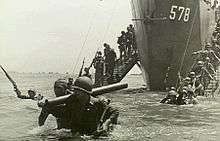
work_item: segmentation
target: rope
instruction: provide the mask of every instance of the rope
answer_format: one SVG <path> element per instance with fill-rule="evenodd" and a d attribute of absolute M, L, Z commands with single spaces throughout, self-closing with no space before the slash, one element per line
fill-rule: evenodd
<path fill-rule="evenodd" d="M 114 8 L 110 18 L 108 22 L 108 24 L 103 37 L 101 41 L 100 42 L 101 46 L 99 46 L 97 48 L 96 53 L 100 48 L 101 47 L 102 47 L 102 42 L 103 44 L 105 37 L 106 39 L 106 35 L 107 35 L 111 25 L 113 18 L 114 15 L 117 8 L 117 6 L 115 5 L 117 5 L 119 0 L 116 0 L 114 5 L 113 8 Z"/>
<path fill-rule="evenodd" d="M 88 39 L 88 37 L 93 25 L 93 19 L 96 19 L 94 18 L 96 14 L 95 12 L 93 16 L 92 15 L 92 20 L 90 21 L 90 25 L 84 41 L 79 54 L 77 58 L 76 62 L 74 66 L 73 73 L 74 74 L 79 62 L 80 57 L 82 53 Z M 116 3 L 115 1 L 113 12 L 108 23 L 109 23 L 106 30 L 105 29 L 105 33 L 101 41 L 102 43 L 105 38 L 109 29 L 110 29 L 111 22 L 113 18 L 113 16 L 116 10 L 116 5 L 118 2 L 118 0 L 116 0 Z M 96 51 L 97 52 L 99 50 L 100 46 L 99 45 Z"/>
<path fill-rule="evenodd" d="M 141 1 L 137 0 L 138 9 L 140 13 L 140 18 L 142 14 L 143 19 L 144 17 L 145 19 L 143 10 L 140 6 L 140 2 Z M 141 24 L 143 35 L 142 39 L 143 41 L 143 37 L 146 35 L 144 29 L 144 25 L 142 21 Z"/>
<path fill-rule="evenodd" d="M 146 29 L 147 32 L 147 27 L 142 21 L 140 26 L 139 27 L 136 20 L 134 21 L 136 28 L 138 32 L 140 28 L 140 31 L 142 28 L 142 33 L 143 35 L 141 39 L 142 42 L 143 40 L 143 39 L 147 37 L 146 33 L 144 29 Z M 141 1 L 137 0 L 138 7 L 138 11 L 141 13 L 140 17 L 142 14 L 143 18 L 145 18 L 144 15 L 144 10 L 142 9 L 140 9 L 140 2 Z M 137 12 L 135 8 L 135 6 L 133 0 L 130 1 L 130 2 L 132 5 L 134 10 L 134 14 L 133 14 L 135 18 L 136 19 L 137 19 L 137 14 L 136 16 L 137 13 L 135 12 Z M 144 77 L 147 79 L 146 84 L 149 86 L 150 85 L 149 82 L 148 74 L 144 74 Z M 142 68 L 139 69 L 142 70 Z M 136 39 L 137 41 L 137 38 Z"/>
<path fill-rule="evenodd" d="M 117 7 L 116 6 L 117 2 L 118 4 L 118 0 L 116 0 L 114 5 L 113 8 L 114 8 L 111 16 L 108 22 L 108 24 L 103 37 L 101 41 L 100 39 L 100 43 L 101 45 L 96 48 L 96 50 L 94 58 L 96 57 L 96 54 L 99 50 L 101 46 L 102 48 L 102 44 L 106 36 L 108 31 L 109 31 L 111 24 L 111 23 L 113 19 L 113 17 L 115 13 Z M 90 66 L 91 66 L 91 65 L 90 64 Z"/>
<path fill-rule="evenodd" d="M 133 8 L 134 12 L 133 11 L 134 15 L 133 13 L 135 19 L 138 19 L 137 18 L 136 12 L 137 12 L 135 8 L 135 6 L 133 0 L 130 0 L 130 2 Z M 138 25 L 136 20 L 134 22 L 137 29 L 138 32 Z M 142 28 L 143 30 L 143 23 L 141 23 Z M 144 36 L 145 34 L 145 33 L 142 29 L 143 33 Z M 131 7 L 131 9 L 132 9 L 132 8 Z M 139 9 L 139 11 L 140 11 L 140 10 Z"/>
<path fill-rule="evenodd" d="M 195 22 L 196 17 L 198 10 L 198 6 L 197 4 L 195 14 L 194 15 L 192 24 L 190 30 L 189 35 L 187 39 L 186 45 L 183 56 L 182 55 L 180 69 L 178 71 L 178 73 L 180 73 L 182 69 L 184 60 L 185 60 L 186 53 L 188 49 L 189 44 L 193 30 L 193 29 Z"/>
<path fill-rule="evenodd" d="M 94 13 L 91 20 L 89 24 L 90 25 L 88 30 L 86 34 L 85 40 L 84 40 L 82 45 L 81 48 L 80 53 L 78 55 L 75 65 L 74 64 L 73 75 L 75 72 L 75 70 L 79 62 L 80 57 L 85 46 L 88 39 L 88 37 L 93 25 L 93 21 L 96 14 L 97 13 Z"/>

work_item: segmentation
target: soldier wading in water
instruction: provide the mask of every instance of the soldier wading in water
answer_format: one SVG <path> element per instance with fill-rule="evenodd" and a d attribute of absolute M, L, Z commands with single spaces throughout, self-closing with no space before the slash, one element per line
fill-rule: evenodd
<path fill-rule="evenodd" d="M 73 86 L 74 88 L 73 94 L 66 100 L 65 104 L 53 106 L 49 108 L 44 108 L 43 106 L 41 113 L 39 117 L 39 126 L 42 126 L 46 120 L 47 116 L 51 114 L 56 117 L 57 121 L 58 129 L 66 128 L 64 129 L 71 129 L 72 134 L 77 134 L 84 135 L 82 134 L 99 136 L 100 135 L 106 135 L 110 129 L 111 125 L 117 124 L 117 119 L 119 114 L 118 110 L 113 108 L 109 105 L 110 101 L 105 98 L 98 98 L 91 96 L 92 92 L 92 82 L 90 78 L 84 76 L 76 79 Z M 60 90 L 57 92 L 65 93 L 66 87 L 63 82 L 59 87 Z M 55 93 L 57 95 L 56 90 Z M 58 88 L 55 89 L 58 90 Z"/>

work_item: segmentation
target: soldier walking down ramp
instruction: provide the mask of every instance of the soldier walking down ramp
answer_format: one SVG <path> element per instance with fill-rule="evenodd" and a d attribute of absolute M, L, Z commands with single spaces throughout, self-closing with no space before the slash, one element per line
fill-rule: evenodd
<path fill-rule="evenodd" d="M 127 54 L 126 53 L 126 48 L 127 40 L 126 33 L 123 31 L 121 31 L 121 35 L 122 36 L 118 37 L 118 39 L 117 43 L 119 44 L 118 49 L 119 47 L 120 56 L 121 61 L 123 59 L 125 59 Z"/>
<path fill-rule="evenodd" d="M 93 60 L 92 65 L 94 66 L 95 70 L 95 87 L 98 87 L 103 85 L 103 81 L 104 69 L 104 60 L 102 56 L 102 52 L 100 50 L 99 52 L 98 50 L 97 55 Z"/>
<path fill-rule="evenodd" d="M 109 73 L 111 77 L 113 74 L 114 69 L 115 65 L 116 57 L 117 59 L 116 53 L 114 49 L 111 49 L 109 53 L 110 58 L 109 63 Z"/>
<path fill-rule="evenodd" d="M 109 53 L 110 55 L 110 50 L 111 50 L 110 46 L 106 43 L 104 43 L 103 47 L 104 45 L 104 56 L 105 70 L 105 75 L 110 75 L 110 71 L 109 73 L 110 67 L 110 61 L 111 59 Z"/>
<path fill-rule="evenodd" d="M 133 33 L 128 25 L 126 34 L 127 42 L 127 55 L 129 58 L 132 54 L 132 49 L 133 45 L 132 47 L 133 43 Z"/>
<path fill-rule="evenodd" d="M 90 68 L 89 67 L 85 67 L 84 70 L 84 72 L 82 76 L 85 76 L 91 79 L 92 79 L 92 77 L 89 71 L 90 71 Z"/>

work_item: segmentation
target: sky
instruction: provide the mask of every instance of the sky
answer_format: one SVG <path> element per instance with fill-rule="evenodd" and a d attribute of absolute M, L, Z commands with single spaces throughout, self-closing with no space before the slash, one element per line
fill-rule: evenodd
<path fill-rule="evenodd" d="M 114 50 L 118 50 L 116 42 L 121 30 L 125 30 L 127 25 L 131 23 L 132 16 L 131 13 L 130 0 L 0 0 L 0 65 L 3 65 L 7 70 L 21 72 L 75 72 L 79 71 L 83 58 L 86 58 L 85 62 L 88 66 L 97 50 L 103 50 L 102 46 L 104 42 L 109 43 Z"/>
<path fill-rule="evenodd" d="M 0 0 L 0 65 L 2 65 L 10 71 L 27 72 L 69 72 L 78 71 L 84 57 L 86 58 L 85 63 L 89 65 L 97 50 L 102 50 L 102 44 L 105 42 L 109 43 L 117 51 L 117 43 L 116 45 L 117 38 L 120 34 L 121 30 L 125 30 L 128 24 L 132 23 L 131 9 L 129 0 Z"/>

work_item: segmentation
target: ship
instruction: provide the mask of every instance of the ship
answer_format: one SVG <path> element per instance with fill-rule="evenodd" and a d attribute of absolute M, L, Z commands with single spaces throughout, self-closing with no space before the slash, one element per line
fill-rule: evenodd
<path fill-rule="evenodd" d="M 195 51 L 201 50 L 210 39 L 216 20 L 215 15 L 215 8 L 216 0 L 213 6 L 213 1 L 209 0 L 132 0 L 130 1 L 132 9 L 133 20 L 135 27 L 135 31 L 137 44 L 140 60 L 143 75 L 146 82 L 149 86 L 151 90 L 164 90 L 169 87 L 178 85 L 178 75 L 185 76 L 189 72 L 194 62 L 191 54 Z"/>

